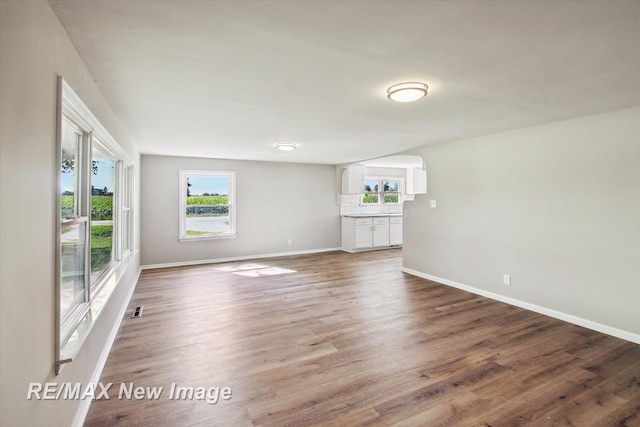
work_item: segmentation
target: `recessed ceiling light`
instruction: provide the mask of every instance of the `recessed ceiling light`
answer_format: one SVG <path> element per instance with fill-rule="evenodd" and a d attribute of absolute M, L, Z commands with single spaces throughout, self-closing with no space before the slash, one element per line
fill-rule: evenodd
<path fill-rule="evenodd" d="M 275 146 L 277 148 L 280 150 L 285 151 L 291 151 L 297 148 L 296 144 L 292 143 L 276 143 Z"/>
<path fill-rule="evenodd" d="M 388 98 L 394 101 L 401 102 L 410 102 L 418 100 L 426 96 L 428 88 L 427 84 L 419 82 L 406 82 L 404 83 L 400 83 L 392 86 L 387 89 Z"/>

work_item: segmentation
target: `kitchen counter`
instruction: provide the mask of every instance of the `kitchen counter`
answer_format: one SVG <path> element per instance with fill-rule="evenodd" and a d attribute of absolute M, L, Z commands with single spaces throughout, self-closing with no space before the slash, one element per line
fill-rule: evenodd
<path fill-rule="evenodd" d="M 400 217 L 404 215 L 401 213 L 368 213 L 366 214 L 352 214 L 340 215 L 343 217 L 361 218 L 366 217 Z"/>

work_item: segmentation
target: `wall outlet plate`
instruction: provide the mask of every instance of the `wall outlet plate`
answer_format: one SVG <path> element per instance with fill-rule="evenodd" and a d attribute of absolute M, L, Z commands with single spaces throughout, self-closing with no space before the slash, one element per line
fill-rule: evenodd
<path fill-rule="evenodd" d="M 430 200 L 430 207 L 432 208 L 436 208 L 437 206 L 437 201 L 435 200 Z"/>
<path fill-rule="evenodd" d="M 511 284 L 511 276 L 508 274 L 504 274 L 503 277 L 503 281 L 504 285 L 510 286 Z"/>

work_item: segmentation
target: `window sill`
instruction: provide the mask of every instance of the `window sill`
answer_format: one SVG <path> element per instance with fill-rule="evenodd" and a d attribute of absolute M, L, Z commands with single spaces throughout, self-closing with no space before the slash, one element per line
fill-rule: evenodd
<path fill-rule="evenodd" d="M 234 234 L 229 234 L 210 236 L 204 236 L 184 237 L 180 237 L 178 240 L 181 242 L 191 242 L 200 241 L 215 240 L 234 239 L 238 236 L 235 232 Z"/>

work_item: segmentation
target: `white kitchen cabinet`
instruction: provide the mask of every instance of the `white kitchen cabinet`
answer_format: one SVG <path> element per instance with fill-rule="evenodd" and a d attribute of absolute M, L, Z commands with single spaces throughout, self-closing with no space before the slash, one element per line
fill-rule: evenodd
<path fill-rule="evenodd" d="M 427 193 L 427 183 L 426 172 L 421 168 L 408 168 L 406 176 L 406 194 L 408 195 L 423 194 Z"/>
<path fill-rule="evenodd" d="M 423 194 L 427 193 L 427 180 L 426 173 L 423 169 L 419 168 L 413 168 L 414 182 L 414 194 Z"/>
<path fill-rule="evenodd" d="M 361 165 L 353 165 L 345 169 L 342 174 L 342 194 L 360 194 L 364 191 L 364 187 L 365 167 Z"/>
<path fill-rule="evenodd" d="M 402 217 L 390 217 L 389 234 L 389 244 L 392 246 L 402 245 L 403 241 Z"/>
<path fill-rule="evenodd" d="M 358 249 L 363 248 L 369 248 L 373 246 L 372 224 L 372 218 L 355 218 L 354 242 L 353 247 Z M 349 232 L 351 232 L 351 226 L 350 228 Z"/>
<path fill-rule="evenodd" d="M 389 246 L 389 217 L 374 217 L 373 222 L 372 233 L 373 247 L 378 247 Z"/>
<path fill-rule="evenodd" d="M 348 252 L 354 252 L 362 250 L 383 249 L 402 244 L 402 217 L 378 216 L 362 217 L 344 216 L 342 219 L 342 249 Z M 392 238 L 391 229 L 392 225 L 396 229 L 395 234 Z M 397 231 L 398 225 L 400 228 L 399 232 L 400 240 L 398 240 Z"/>

